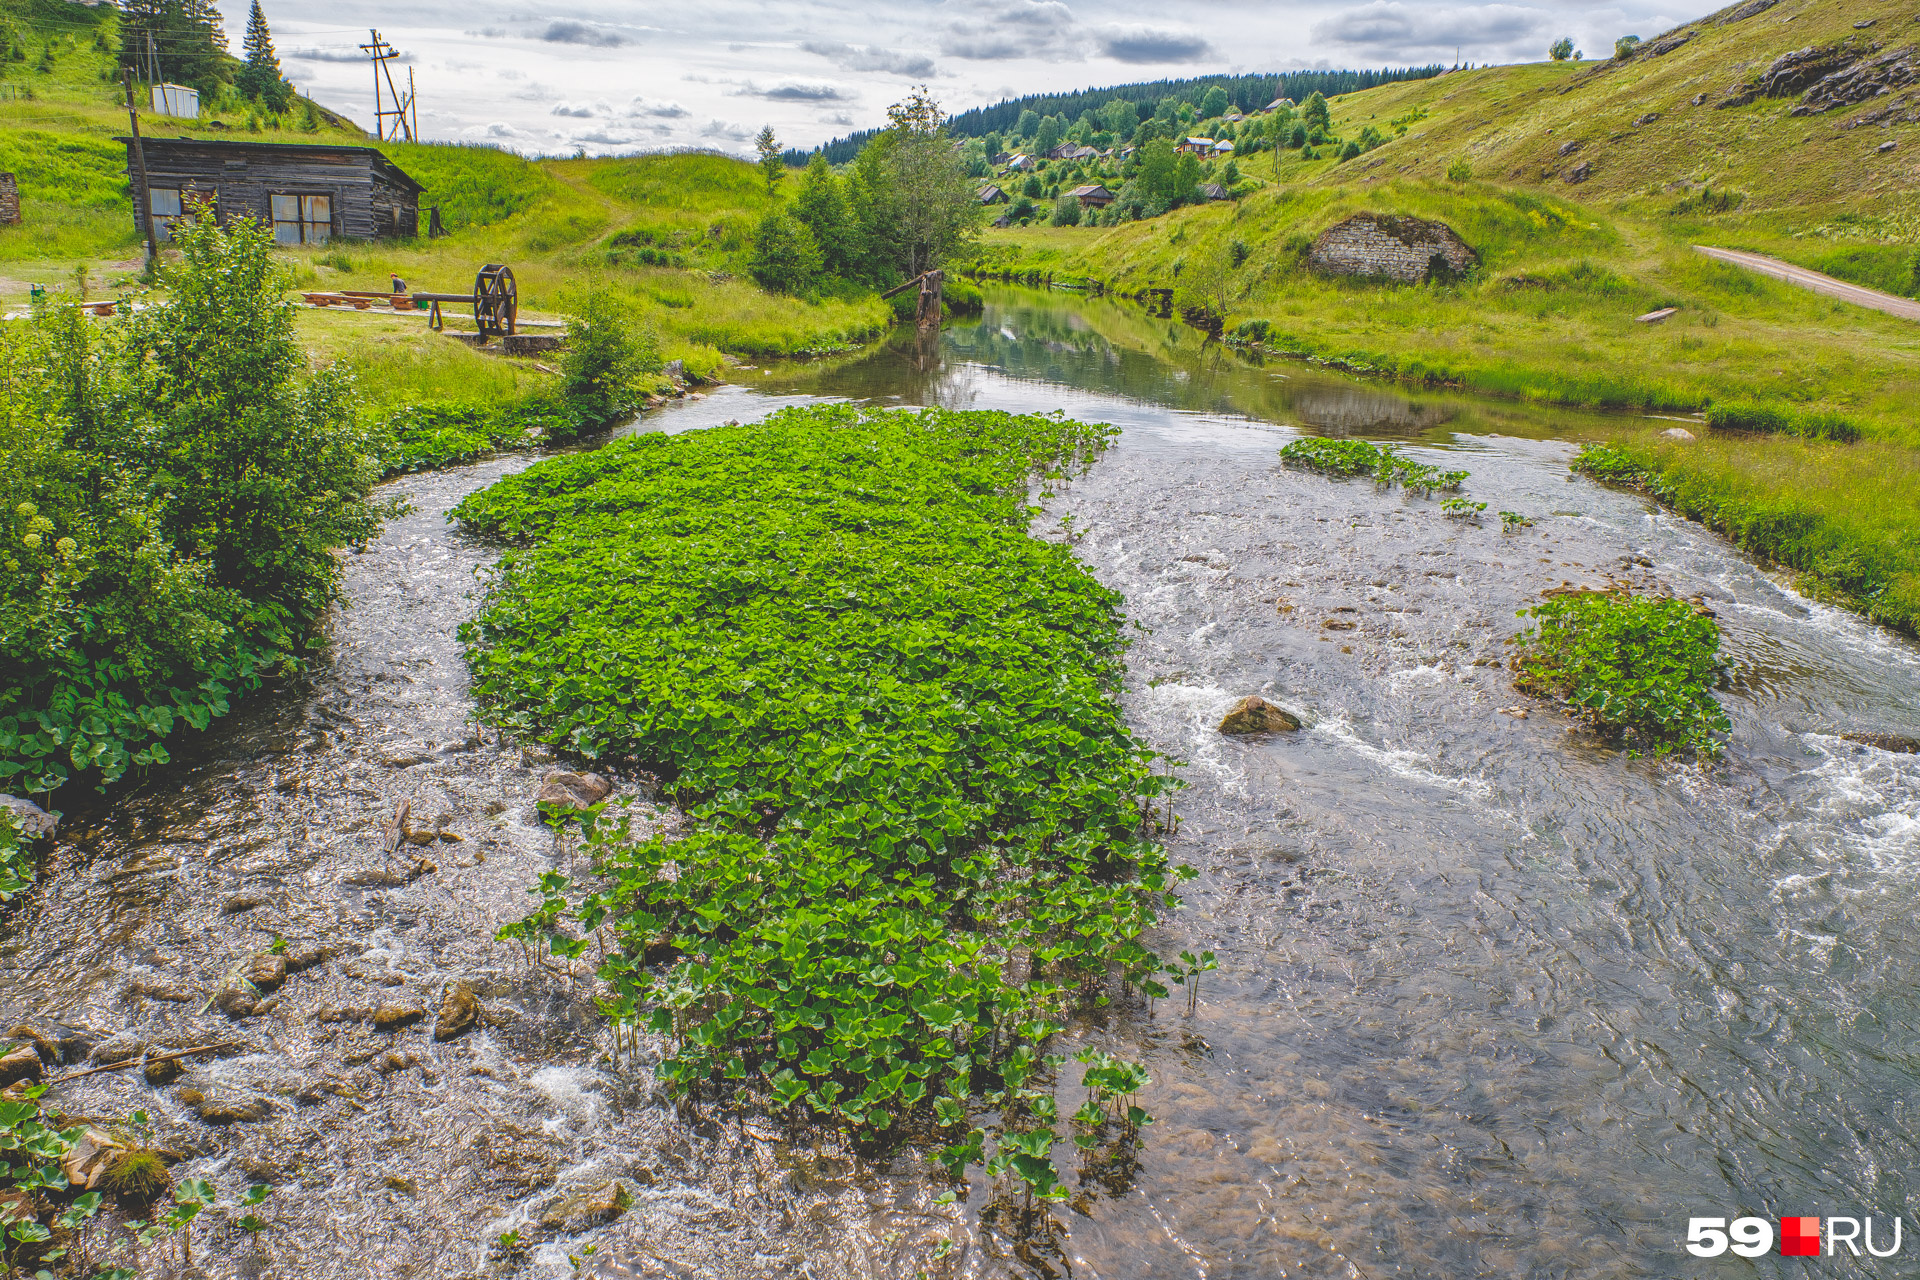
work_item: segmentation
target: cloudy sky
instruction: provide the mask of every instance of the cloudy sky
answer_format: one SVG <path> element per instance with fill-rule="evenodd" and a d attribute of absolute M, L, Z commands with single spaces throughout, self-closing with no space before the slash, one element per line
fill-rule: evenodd
<path fill-rule="evenodd" d="M 1440 63 L 1535 61 L 1563 33 L 1597 57 L 1621 34 L 1651 35 L 1697 13 L 1655 0 L 1465 4 L 1441 0 L 1367 0 L 1363 3 L 1208 0 L 1172 5 L 1129 0 L 703 0 L 670 5 L 603 0 L 540 7 L 508 0 L 263 0 L 286 74 L 301 90 L 370 127 L 373 107 L 372 70 L 359 46 L 372 25 L 405 56 L 395 69 L 416 79 L 421 132 L 428 139 L 486 141 L 531 154 L 613 153 L 693 146 L 745 153 L 760 125 L 771 122 L 783 143 L 806 146 L 883 121 L 885 107 L 922 81 L 950 111 L 1030 93 L 1210 73 Z M 238 47 L 250 0 L 220 0 L 232 45 Z"/>

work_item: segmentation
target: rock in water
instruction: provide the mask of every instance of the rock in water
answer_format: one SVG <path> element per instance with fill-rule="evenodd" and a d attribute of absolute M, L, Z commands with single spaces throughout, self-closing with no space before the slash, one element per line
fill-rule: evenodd
<path fill-rule="evenodd" d="M 540 1213 L 539 1222 L 542 1227 L 567 1234 L 575 1234 L 612 1221 L 622 1215 L 633 1204 L 633 1194 L 623 1181 L 613 1181 L 588 1191 L 569 1195 L 549 1205 Z"/>
<path fill-rule="evenodd" d="M 584 809 L 604 799 L 611 793 L 612 785 L 605 777 L 592 772 L 583 774 L 557 773 L 548 776 L 536 798 L 538 803 L 548 803 L 571 809 Z"/>
<path fill-rule="evenodd" d="M 447 1041 L 462 1035 L 477 1023 L 481 1010 L 480 1002 L 470 983 L 459 980 L 449 985 L 444 994 L 434 1030 L 434 1038 L 438 1041 Z"/>
<path fill-rule="evenodd" d="M 11 1050 L 0 1056 L 0 1087 L 13 1084 L 22 1080 L 41 1080 L 43 1072 L 43 1065 L 40 1055 L 34 1046 L 26 1045 Z"/>
<path fill-rule="evenodd" d="M 94 1189 L 112 1161 L 128 1148 L 100 1130 L 88 1127 L 80 1138 L 61 1158 L 62 1167 L 72 1187 L 84 1191 Z"/>
<path fill-rule="evenodd" d="M 394 1031 L 418 1021 L 425 1016 L 425 1009 L 416 1004 L 406 1003 L 390 1003 L 382 1005 L 374 1011 L 372 1018 L 374 1026 L 381 1031 Z"/>
<path fill-rule="evenodd" d="M 191 1106 L 202 1121 L 211 1125 L 256 1122 L 271 1114 L 272 1102 L 263 1096 L 242 1097 L 217 1095 L 208 1097 L 191 1090 L 182 1090 L 179 1096 L 181 1100 Z"/>
<path fill-rule="evenodd" d="M 1298 718 L 1255 695 L 1241 699 L 1231 708 L 1218 726 L 1219 732 L 1231 735 L 1239 735 L 1297 730 L 1301 727 Z"/>
<path fill-rule="evenodd" d="M 1682 442 L 1693 442 L 1696 438 L 1694 434 L 1683 428 L 1675 427 L 1664 430 L 1661 435 L 1666 438 Z"/>
<path fill-rule="evenodd" d="M 7 794 L 0 794 L 0 807 L 9 810 L 23 833 L 30 838 L 50 837 L 54 834 L 58 824 L 58 818 L 29 801 Z"/>
<path fill-rule="evenodd" d="M 1844 739 L 1890 752 L 1899 753 L 1920 754 L 1920 738 L 1908 737 L 1875 732 L 1847 732 L 1839 735 Z"/>

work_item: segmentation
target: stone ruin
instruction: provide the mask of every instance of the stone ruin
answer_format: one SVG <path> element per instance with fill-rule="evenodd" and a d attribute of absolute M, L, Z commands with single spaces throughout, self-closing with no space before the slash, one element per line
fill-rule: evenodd
<path fill-rule="evenodd" d="M 1308 251 L 1309 268 L 1320 274 L 1420 283 L 1434 277 L 1449 278 L 1479 265 L 1479 255 L 1445 224 L 1415 217 L 1359 213 L 1321 233 Z"/>

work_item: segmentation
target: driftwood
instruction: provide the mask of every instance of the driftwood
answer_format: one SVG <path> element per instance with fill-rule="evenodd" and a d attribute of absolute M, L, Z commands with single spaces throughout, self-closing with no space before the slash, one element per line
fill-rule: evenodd
<path fill-rule="evenodd" d="M 92 1068 L 62 1077 L 51 1083 L 62 1084 L 97 1074 L 122 1070 L 137 1066 L 161 1063 L 198 1054 L 246 1047 L 238 1042 L 224 1042 L 219 1044 L 186 1049 L 150 1057 L 132 1057 L 119 1062 Z"/>

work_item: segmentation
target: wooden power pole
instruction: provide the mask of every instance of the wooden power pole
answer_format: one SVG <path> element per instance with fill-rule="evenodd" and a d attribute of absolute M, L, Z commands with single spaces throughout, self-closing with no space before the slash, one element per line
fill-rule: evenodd
<path fill-rule="evenodd" d="M 146 266 L 151 269 L 158 257 L 157 242 L 142 141 L 139 128 L 130 67 L 123 67 L 123 79 L 130 122 L 136 186 L 135 198 L 138 203 L 136 207 L 146 234 Z"/>
<path fill-rule="evenodd" d="M 376 137 L 383 141 L 403 137 L 410 142 L 416 140 L 414 127 L 409 119 L 411 92 L 404 101 L 396 88 L 387 63 L 399 57 L 397 49 L 382 40 L 377 30 L 370 30 L 370 42 L 357 47 L 369 53 L 373 63 L 376 106 Z M 386 121 L 390 116 L 395 120 L 390 133 Z"/>

